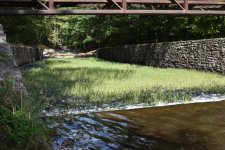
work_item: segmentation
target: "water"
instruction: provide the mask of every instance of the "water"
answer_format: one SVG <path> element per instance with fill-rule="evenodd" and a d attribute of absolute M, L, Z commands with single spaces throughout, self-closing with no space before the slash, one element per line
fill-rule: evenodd
<path fill-rule="evenodd" d="M 52 146 L 54 150 L 63 149 L 101 149 L 105 150 L 118 149 L 132 149 L 165 150 L 225 150 L 225 101 L 220 101 L 218 102 L 212 102 L 185 104 L 152 108 L 148 108 L 129 110 L 124 110 L 107 112 L 83 114 L 84 115 L 69 115 L 52 117 L 54 121 L 49 126 L 52 132 L 53 142 Z"/>
<path fill-rule="evenodd" d="M 52 100 L 54 101 L 50 104 L 46 105 L 46 107 L 42 112 L 44 116 L 63 116 L 67 115 L 80 114 L 98 112 L 109 111 L 122 110 L 126 110 L 142 108 L 156 107 L 163 106 L 168 106 L 182 104 L 198 103 L 207 102 L 215 102 L 225 100 L 225 95 L 215 94 L 197 93 L 199 94 L 193 95 L 191 99 L 187 101 L 179 100 L 178 101 L 169 103 L 170 102 L 164 102 L 160 101 L 153 103 L 144 103 L 132 104 L 119 102 L 115 102 L 111 104 L 106 104 L 99 106 L 94 105 L 90 103 L 84 103 L 84 100 L 80 99 L 74 99 L 70 98 L 63 100 Z"/>

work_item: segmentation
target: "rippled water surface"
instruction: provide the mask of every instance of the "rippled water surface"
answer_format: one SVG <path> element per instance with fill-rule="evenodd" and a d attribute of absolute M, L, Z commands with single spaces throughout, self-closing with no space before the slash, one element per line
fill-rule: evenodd
<path fill-rule="evenodd" d="M 52 145 L 54 150 L 61 149 L 103 149 L 107 150 L 114 149 L 129 149 L 168 150 L 187 150 L 191 149 L 196 150 L 225 150 L 225 101 L 220 102 L 178 105 L 153 108 L 147 108 L 130 110 L 96 113 L 81 115 L 71 115 L 60 117 L 55 117 L 53 123 L 49 126 L 52 130 L 53 143 Z"/>

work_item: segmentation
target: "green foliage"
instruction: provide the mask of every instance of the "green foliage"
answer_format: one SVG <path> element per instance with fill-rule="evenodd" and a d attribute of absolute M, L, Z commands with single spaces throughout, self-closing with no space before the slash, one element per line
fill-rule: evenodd
<path fill-rule="evenodd" d="M 224 37 L 224 26 L 225 24 L 224 17 L 212 16 L 192 16 L 186 17 L 164 16 L 148 16 L 128 15 L 126 16 L 63 16 L 57 17 L 58 31 L 63 34 L 60 34 L 60 39 L 61 45 L 67 45 L 71 47 L 84 47 L 89 48 L 120 45 L 141 43 L 158 42 L 164 41 L 185 40 L 207 38 Z"/>
<path fill-rule="evenodd" d="M 3 105 L 8 108 L 11 108 L 13 104 L 17 104 L 18 103 L 18 99 L 20 99 L 20 93 L 14 90 L 12 85 L 14 81 L 12 79 L 8 78 L 7 79 L 0 81 L 0 104 Z"/>
<path fill-rule="evenodd" d="M 13 43 L 32 44 L 30 45 L 37 44 L 48 44 L 47 38 L 50 31 L 49 28 L 48 23 L 48 19 L 47 17 L 37 16 L 0 16 L 0 23 L 3 24 L 5 33 L 7 34 L 7 38 L 8 42 Z"/>
<path fill-rule="evenodd" d="M 28 148 L 33 147 L 39 143 L 36 141 L 42 138 L 40 137 L 47 133 L 44 133 L 45 129 L 40 123 L 38 123 L 30 118 L 30 114 L 27 111 L 20 108 L 18 108 L 12 111 L 9 109 L 1 105 L 0 106 L 0 119 L 1 127 L 3 130 L 7 138 L 8 139 L 4 142 L 14 142 L 18 145 L 15 146 L 21 147 L 22 146 Z"/>
<path fill-rule="evenodd" d="M 46 137 L 47 133 L 47 131 L 45 127 L 41 122 L 36 119 L 33 119 L 27 109 L 23 105 L 22 93 L 18 92 L 16 92 L 13 88 L 12 84 L 13 81 L 9 79 L 5 79 L 7 80 L 1 81 L 0 96 L 0 128 L 3 132 L 4 134 L 4 138 L 1 138 L 0 145 L 0 150 L 2 146 L 5 149 L 15 148 L 16 147 L 24 149 L 33 148 L 37 147 L 41 142 L 44 142 L 44 138 Z M 10 143 L 15 143 L 16 145 L 12 144 Z"/>
<path fill-rule="evenodd" d="M 131 15 L 97 16 L 92 15 L 74 16 L 22 16 L 0 17 L 0 21 L 4 26 L 9 41 L 13 43 L 36 44 L 44 44 L 48 46 L 53 46 L 57 47 L 66 46 L 76 48 L 81 48 L 92 49 L 98 47 L 111 46 L 129 44 L 145 43 L 167 41 L 185 40 L 209 38 L 225 37 L 225 19 L 221 16 L 189 16 L 185 17 L 175 16 L 153 16 Z"/>

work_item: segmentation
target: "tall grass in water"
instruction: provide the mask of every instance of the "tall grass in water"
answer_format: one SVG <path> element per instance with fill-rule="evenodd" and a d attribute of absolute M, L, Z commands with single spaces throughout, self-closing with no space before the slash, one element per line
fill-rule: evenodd
<path fill-rule="evenodd" d="M 192 94 L 200 92 L 218 93 L 225 94 L 225 76 L 214 73 L 196 71 L 194 70 L 178 69 L 168 68 L 166 69 L 126 64 L 114 63 L 93 58 L 84 58 L 80 59 L 50 59 L 42 61 L 38 63 L 41 67 L 38 67 L 30 69 L 25 69 L 23 72 L 26 87 L 33 97 L 41 97 L 45 100 L 73 98 L 77 105 L 94 104 L 101 105 L 105 103 L 112 103 L 119 102 L 132 104 L 144 102 L 153 105 L 160 101 L 169 102 L 189 100 Z"/>

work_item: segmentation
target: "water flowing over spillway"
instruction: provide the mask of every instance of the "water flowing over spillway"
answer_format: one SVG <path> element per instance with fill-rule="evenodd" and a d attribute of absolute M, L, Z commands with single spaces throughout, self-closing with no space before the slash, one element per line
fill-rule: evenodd
<path fill-rule="evenodd" d="M 165 102 L 161 102 L 161 101 L 151 104 L 147 103 L 129 104 L 119 103 L 109 104 L 105 104 L 100 107 L 86 104 L 82 106 L 78 104 L 78 108 L 73 106 L 77 106 L 77 101 L 71 99 L 64 100 L 60 100 L 56 103 L 61 107 L 54 107 L 54 104 L 45 108 L 42 112 L 44 116 L 58 116 L 71 115 L 84 114 L 97 112 L 110 111 L 123 110 L 127 110 L 143 108 L 159 107 L 164 106 L 168 106 L 182 104 L 198 103 L 211 102 L 215 102 L 225 100 L 225 95 L 216 94 L 212 94 L 200 93 L 191 98 L 191 100 L 187 101 L 179 100 L 176 102 L 170 102 L 172 103 Z"/>
<path fill-rule="evenodd" d="M 217 102 L 210 102 L 186 104 L 177 105 L 152 108 L 148 108 L 129 110 L 125 110 L 78 115 L 69 115 L 61 117 L 55 117 L 53 123 L 48 126 L 52 129 L 53 145 L 53 149 L 154 149 L 170 150 L 179 149 L 219 150 L 225 149 L 225 101 L 219 101 Z"/>

